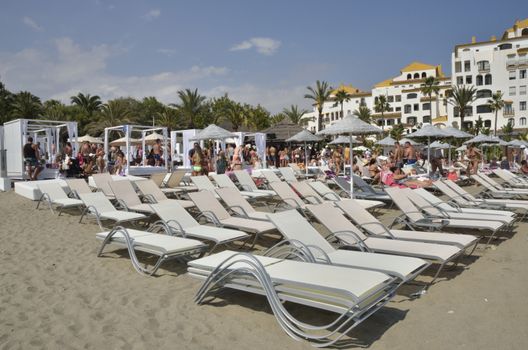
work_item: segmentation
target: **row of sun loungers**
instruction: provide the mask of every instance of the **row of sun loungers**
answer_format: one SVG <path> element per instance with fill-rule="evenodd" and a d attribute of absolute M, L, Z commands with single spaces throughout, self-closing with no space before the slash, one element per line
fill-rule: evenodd
<path fill-rule="evenodd" d="M 179 174 L 170 187 L 166 187 L 172 175 L 133 183 L 126 180 L 116 181 L 104 176 L 94 179 L 98 189 L 92 189 L 82 180 L 67 180 L 71 191 L 68 195 L 59 184 L 45 183 L 39 185 L 42 195 L 40 202 L 46 202 L 52 210 L 76 207 L 82 211 L 80 223 L 86 215 L 94 217 L 102 230 L 95 237 L 102 242 L 98 257 L 108 244 L 127 249 L 134 269 L 142 274 L 153 275 L 166 260 L 176 259 L 186 262 L 191 276 L 205 280 L 194 301 L 203 303 L 219 289 L 230 288 L 265 295 L 279 324 L 292 338 L 309 340 L 316 346 L 331 346 L 350 330 L 391 300 L 400 284 L 411 282 L 434 263 L 438 268 L 431 281 L 415 294 L 422 294 L 437 278 L 447 264 L 456 265 L 461 257 L 474 251 L 480 239 L 473 235 L 441 232 L 445 229 L 475 229 L 491 233 L 487 243 L 500 231 L 511 231 L 519 217 L 518 212 L 526 213 L 528 203 L 511 199 L 496 200 L 475 198 L 453 183 L 439 180 L 435 186 L 452 200 L 445 202 L 423 189 L 418 190 L 389 188 L 384 192 L 403 213 L 393 221 L 412 228 L 408 230 L 383 226 L 367 209 L 378 206 L 379 202 L 343 198 L 320 181 L 283 181 L 276 176 L 266 176 L 268 189 L 259 188 L 246 171 L 236 172 L 238 186 L 226 175 L 213 175 L 216 186 L 206 177 L 192 177 L 189 183 L 182 185 L 184 175 Z M 316 326 L 305 324 L 288 312 L 284 305 L 285 300 L 337 313 L 335 320 L 329 324 Z M 251 249 L 259 238 L 269 234 L 282 239 L 260 255 L 240 251 L 245 247 Z M 158 256 L 156 261 L 149 269 L 139 262 L 137 251 Z M 318 221 L 327 232 L 326 238 L 309 222 Z M 105 221 L 113 221 L 113 226 L 109 231 L 102 228 Z M 220 246 L 229 248 L 217 253 Z M 267 209 L 259 212 L 258 206 Z"/>

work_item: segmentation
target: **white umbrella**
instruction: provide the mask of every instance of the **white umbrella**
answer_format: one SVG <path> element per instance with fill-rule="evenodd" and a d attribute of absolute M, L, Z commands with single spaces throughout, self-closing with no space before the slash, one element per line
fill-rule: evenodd
<path fill-rule="evenodd" d="M 420 143 L 415 141 L 408 138 L 403 138 L 399 141 L 400 145 L 404 145 L 407 142 L 409 142 L 411 145 L 416 146 L 422 145 Z"/>
<path fill-rule="evenodd" d="M 451 148 L 451 145 L 447 143 L 443 143 L 439 141 L 435 141 L 429 145 L 430 148 L 435 149 L 447 149 Z"/>
<path fill-rule="evenodd" d="M 144 139 L 146 144 L 152 145 L 152 144 L 156 143 L 156 140 L 160 139 L 161 141 L 164 137 L 164 136 L 156 132 L 146 135 Z"/>
<path fill-rule="evenodd" d="M 441 129 L 441 130 L 450 135 L 450 137 L 459 138 L 470 138 L 474 135 L 472 135 L 464 131 L 462 131 L 453 127 L 448 126 Z"/>
<path fill-rule="evenodd" d="M 307 142 L 317 142 L 321 140 L 321 137 L 315 135 L 305 129 L 291 137 L 285 140 L 287 142 L 304 142 L 305 154 L 305 168 L 306 176 L 308 173 L 308 159 Z"/>
<path fill-rule="evenodd" d="M 88 142 L 92 144 L 103 144 L 104 142 L 101 138 L 93 137 L 87 134 L 83 136 L 77 138 L 77 142 L 80 143 Z M 73 142 L 69 139 L 68 140 L 69 142 Z"/>
<path fill-rule="evenodd" d="M 398 141 L 389 136 L 388 136 L 383 139 L 375 143 L 376 145 L 385 146 L 394 146 L 394 144 Z"/>
<path fill-rule="evenodd" d="M 344 144 L 349 143 L 349 138 L 346 136 L 338 136 L 336 139 L 328 143 L 333 145 L 336 144 Z M 361 142 L 354 138 L 353 139 L 353 144 L 361 144 Z"/>
<path fill-rule="evenodd" d="M 354 147 L 353 150 L 356 151 L 361 151 L 363 152 L 368 150 L 370 149 L 366 147 L 361 145 L 361 146 Z"/>
<path fill-rule="evenodd" d="M 189 140 L 210 140 L 208 139 L 217 140 L 224 140 L 232 137 L 235 136 L 235 135 L 227 130 L 217 126 L 218 125 L 212 124 L 207 127 L 201 131 L 192 138 Z"/>
<path fill-rule="evenodd" d="M 508 141 L 508 146 L 513 147 L 519 148 L 522 147 L 526 147 L 526 142 L 521 140 L 513 140 L 509 142 Z"/>
<path fill-rule="evenodd" d="M 479 144 L 480 143 L 498 143 L 500 139 L 499 138 L 495 138 L 492 136 L 491 135 L 479 134 L 471 139 L 464 142 L 464 144 L 468 144 L 475 143 Z"/>
<path fill-rule="evenodd" d="M 441 138 L 449 137 L 449 134 L 441 129 L 430 124 L 426 125 L 414 132 L 408 135 L 408 137 L 427 137 L 428 141 L 428 145 L 430 145 L 430 141 L 431 137 L 443 137 Z M 431 147 L 428 147 L 428 171 L 430 171 L 430 151 Z"/>
<path fill-rule="evenodd" d="M 352 167 L 353 151 L 352 147 L 353 139 L 353 135 L 362 135 L 373 134 L 383 132 L 379 128 L 367 123 L 352 115 L 347 115 L 347 116 L 331 125 L 327 128 L 319 131 L 317 134 L 326 135 L 337 135 L 344 134 L 348 135 L 349 139 L 350 154 L 351 170 L 350 193 L 349 192 L 351 199 L 353 196 L 353 178 Z"/>
<path fill-rule="evenodd" d="M 111 147 L 112 146 L 125 146 L 126 144 L 126 139 L 127 138 L 123 137 L 110 142 Z M 141 144 L 141 140 L 139 139 L 130 138 L 130 144 L 137 144 L 137 145 Z"/>
<path fill-rule="evenodd" d="M 467 150 L 467 146 L 465 145 L 463 145 L 459 147 L 455 150 L 460 152 L 462 151 L 466 151 Z"/>

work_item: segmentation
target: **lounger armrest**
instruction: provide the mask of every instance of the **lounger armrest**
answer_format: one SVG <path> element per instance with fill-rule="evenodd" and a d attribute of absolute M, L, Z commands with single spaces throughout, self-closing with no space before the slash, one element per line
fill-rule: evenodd
<path fill-rule="evenodd" d="M 350 198 L 350 196 L 349 192 L 345 191 L 346 190 L 342 190 L 339 192 L 339 196 L 342 197 L 346 198 Z"/>
<path fill-rule="evenodd" d="M 199 216 L 198 214 L 197 220 L 199 221 L 202 217 L 211 222 L 216 226 L 221 227 L 223 226 L 217 216 L 211 211 L 203 211 Z"/>
<path fill-rule="evenodd" d="M 317 204 L 322 204 L 322 201 L 318 198 L 312 195 L 308 195 L 303 197 L 307 200 L 310 198 L 313 198 Z"/>
<path fill-rule="evenodd" d="M 431 229 L 440 230 L 445 227 L 448 223 L 448 221 L 446 220 L 442 220 L 439 222 L 433 222 L 428 218 L 424 218 L 414 222 L 414 226 L 415 225 L 419 227 L 423 227 Z"/>
<path fill-rule="evenodd" d="M 446 204 L 452 207 L 457 210 L 457 212 L 461 213 L 462 211 L 462 210 L 459 204 L 452 200 L 450 200 L 446 202 Z"/>
<path fill-rule="evenodd" d="M 164 231 L 166 235 L 172 235 L 173 230 L 170 228 L 164 220 L 158 220 L 151 224 L 147 230 L 149 232 L 153 232 L 159 227 Z"/>
<path fill-rule="evenodd" d="M 298 203 L 292 198 L 283 198 L 282 201 L 294 209 L 300 209 L 300 207 Z M 292 201 L 293 205 L 291 203 Z"/>
<path fill-rule="evenodd" d="M 242 207 L 238 205 L 234 205 L 232 206 L 228 206 L 227 209 L 231 211 L 233 213 L 238 216 L 241 216 L 245 218 L 249 218 L 249 216 L 246 210 Z M 240 212 L 238 211 L 239 209 L 240 211 Z"/>
<path fill-rule="evenodd" d="M 322 197 L 329 200 L 334 201 L 339 201 L 341 200 L 341 196 L 340 198 L 339 195 L 334 192 L 327 192 L 323 194 L 322 193 Z M 327 198 L 329 197 L 333 197 L 333 199 L 331 198 Z"/>
<path fill-rule="evenodd" d="M 165 223 L 169 229 L 171 234 L 175 232 L 179 232 L 182 236 L 182 237 L 186 237 L 186 233 L 184 229 L 178 221 L 174 219 L 171 219 L 166 222 Z"/>
<path fill-rule="evenodd" d="M 501 185 L 504 189 L 509 190 L 515 190 L 509 183 L 505 182 L 504 181 Z"/>
<path fill-rule="evenodd" d="M 151 194 L 146 194 L 142 196 L 147 202 L 147 203 L 151 203 L 153 204 L 158 203 L 154 196 Z"/>
<path fill-rule="evenodd" d="M 253 188 L 251 186 L 244 184 L 240 184 L 240 185 L 244 191 L 253 192 Z"/>
<path fill-rule="evenodd" d="M 365 229 L 365 230 L 369 231 L 366 228 L 368 226 L 372 226 L 373 225 L 381 227 L 385 232 L 387 235 L 394 239 L 395 238 L 390 231 L 386 226 L 379 222 L 373 221 L 375 222 L 369 222 L 362 224 L 361 223 L 361 227 L 365 228 Z M 386 237 L 387 236 L 377 234 L 369 233 L 370 234 L 374 236 Z"/>
<path fill-rule="evenodd" d="M 76 199 L 80 199 L 80 198 L 77 191 L 75 190 L 70 190 L 69 194 L 68 192 L 68 197 L 71 198 Z"/>
<path fill-rule="evenodd" d="M 130 211 L 128 207 L 124 201 L 120 199 L 116 199 L 116 201 L 119 207 L 123 209 L 125 211 Z"/>
<path fill-rule="evenodd" d="M 357 234 L 352 231 L 348 230 L 342 230 L 344 231 L 340 231 L 334 232 L 325 237 L 326 240 L 330 242 L 333 240 L 337 239 L 338 242 L 345 246 L 350 246 L 350 244 L 345 241 L 340 237 L 344 237 L 351 238 L 357 243 L 357 245 L 362 252 L 371 252 L 367 245 L 364 242 Z"/>
<path fill-rule="evenodd" d="M 286 258 L 291 259 L 292 257 L 300 260 L 305 262 L 316 263 L 316 259 L 309 247 L 300 241 L 293 239 L 286 239 L 288 240 L 283 240 L 266 250 L 262 255 L 275 258 L 282 259 Z"/>

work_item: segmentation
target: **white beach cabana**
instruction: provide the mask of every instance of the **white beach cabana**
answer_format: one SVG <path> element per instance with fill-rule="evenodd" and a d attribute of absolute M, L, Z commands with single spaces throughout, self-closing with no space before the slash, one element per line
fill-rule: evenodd
<path fill-rule="evenodd" d="M 287 139 L 286 138 L 286 142 L 302 142 L 304 143 L 305 155 L 305 172 L 307 176 L 308 174 L 308 155 L 307 144 L 308 142 L 312 143 L 321 141 L 322 138 L 313 134 L 307 130 L 302 130 L 302 131 Z"/>

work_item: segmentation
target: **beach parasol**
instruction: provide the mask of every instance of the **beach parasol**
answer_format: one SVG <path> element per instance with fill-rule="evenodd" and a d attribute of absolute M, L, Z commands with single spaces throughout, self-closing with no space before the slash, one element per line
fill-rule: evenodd
<path fill-rule="evenodd" d="M 349 138 L 345 136 L 338 136 L 336 139 L 331 142 L 328 143 L 334 145 L 337 144 L 345 144 L 349 143 Z M 353 139 L 352 143 L 355 144 L 361 144 L 361 142 L 354 138 Z"/>
<path fill-rule="evenodd" d="M 408 137 L 427 137 L 428 141 L 428 145 L 430 145 L 430 141 L 431 137 L 438 138 L 442 138 L 449 137 L 449 134 L 444 131 L 441 129 L 430 124 L 426 125 L 414 132 L 408 135 Z M 430 170 L 430 151 L 431 147 L 428 147 L 428 173 Z"/>
<path fill-rule="evenodd" d="M 120 138 L 110 142 L 110 145 L 113 146 L 125 146 L 126 144 L 126 137 L 121 137 L 123 138 Z M 129 138 L 131 146 L 133 144 L 137 145 L 141 144 L 141 139 Z"/>
<path fill-rule="evenodd" d="M 443 131 L 451 136 L 449 137 L 458 138 L 471 138 L 473 135 L 455 128 L 453 127 L 448 127 L 450 126 L 442 128 L 442 132 Z"/>
<path fill-rule="evenodd" d="M 227 130 L 220 127 L 214 124 L 211 124 L 208 126 L 193 137 L 189 140 L 195 141 L 200 140 L 224 140 L 235 136 L 237 136 Z"/>
<path fill-rule="evenodd" d="M 83 136 L 77 138 L 77 142 L 80 143 L 88 142 L 92 144 L 103 144 L 104 142 L 101 138 L 93 137 L 87 134 Z M 69 142 L 73 142 L 69 139 L 68 140 Z"/>
<path fill-rule="evenodd" d="M 385 146 L 394 146 L 394 144 L 398 141 L 389 136 L 388 136 L 383 139 L 375 143 L 376 145 Z"/>
<path fill-rule="evenodd" d="M 315 135 L 305 129 L 291 137 L 285 140 L 287 142 L 304 142 L 305 156 L 305 168 L 306 176 L 308 173 L 308 159 L 307 142 L 317 142 L 321 140 L 321 137 Z"/>
<path fill-rule="evenodd" d="M 155 144 L 157 139 L 163 140 L 164 138 L 164 136 L 156 132 L 146 135 L 144 139 L 146 144 L 151 145 Z"/>
<path fill-rule="evenodd" d="M 356 117 L 351 115 L 347 115 L 347 116 L 331 125 L 327 128 L 319 131 L 317 134 L 320 135 L 348 135 L 349 139 L 350 154 L 351 170 L 351 174 L 352 175 L 352 169 L 353 151 L 352 147 L 353 139 L 353 135 L 364 135 L 380 133 L 383 131 L 379 128 L 365 122 Z M 349 192 L 351 199 L 353 196 L 353 175 L 351 177 L 350 186 L 350 192 Z"/>
<path fill-rule="evenodd" d="M 415 141 L 408 138 L 401 138 L 403 139 L 399 140 L 400 145 L 404 145 L 407 141 L 408 142 L 412 145 L 415 146 L 421 146 L 421 144 L 420 143 Z"/>

